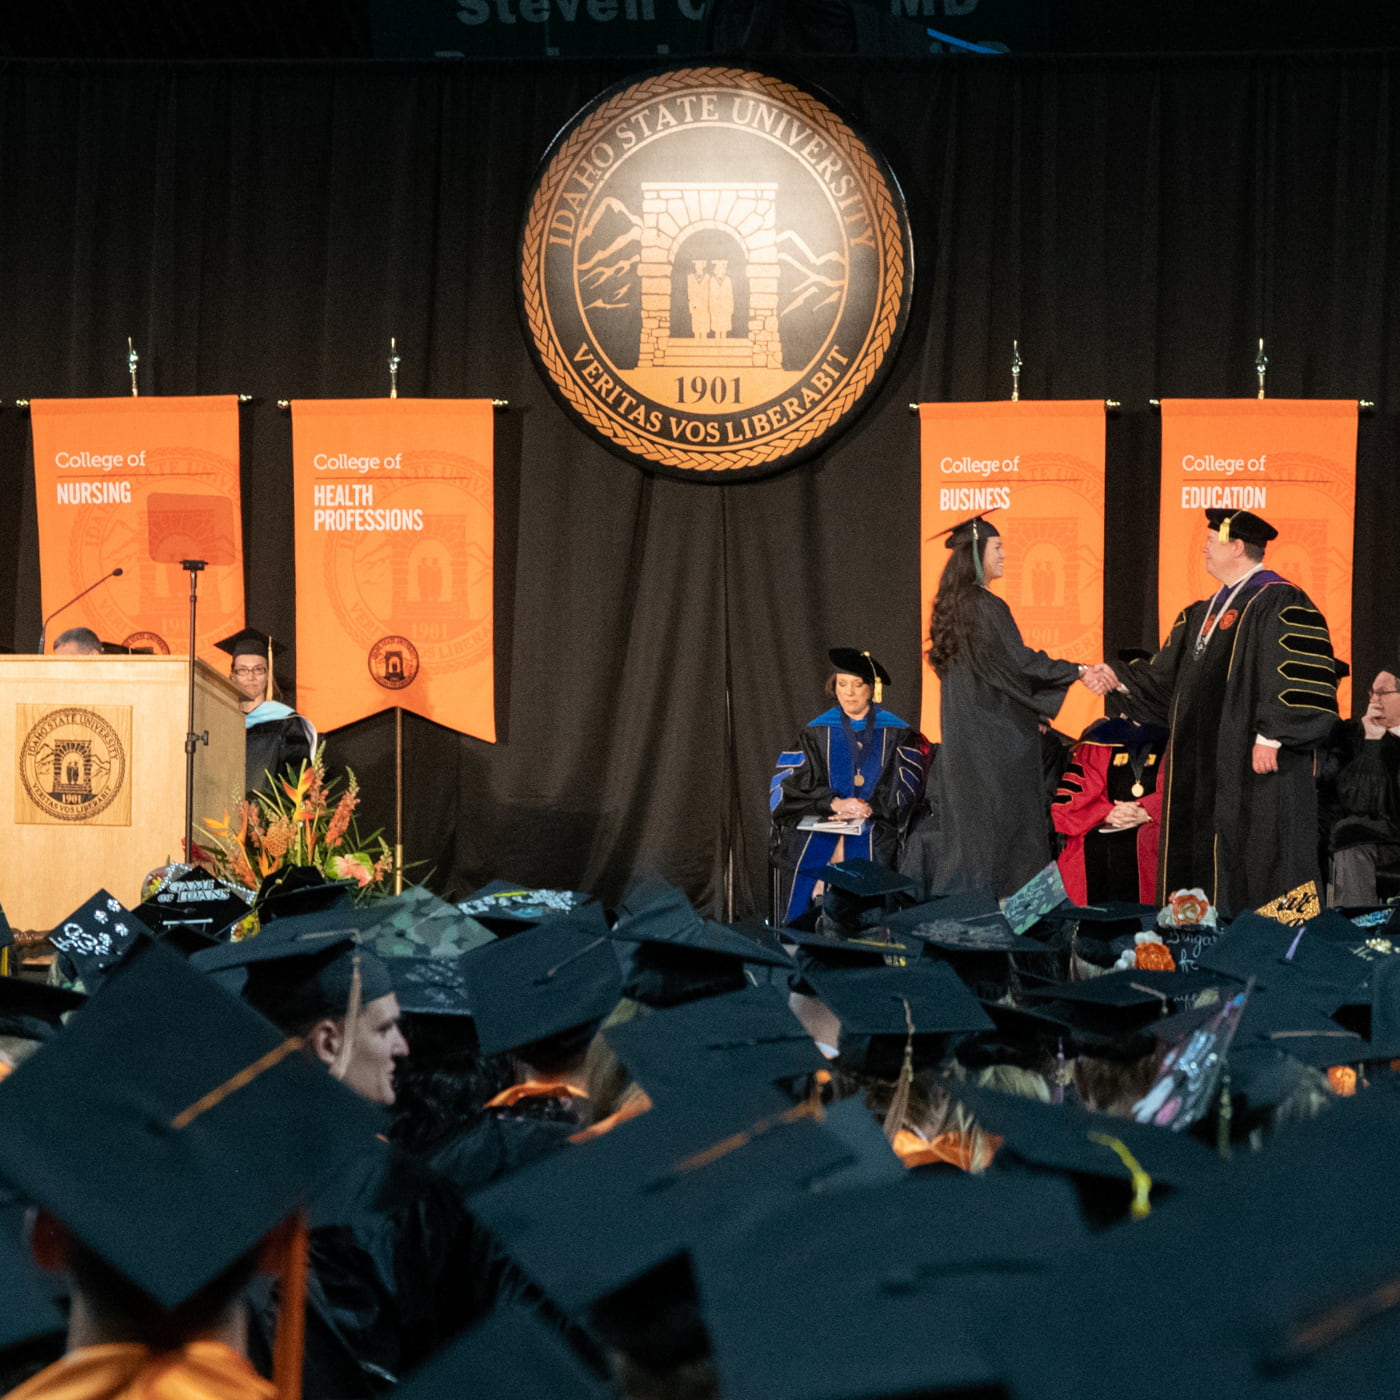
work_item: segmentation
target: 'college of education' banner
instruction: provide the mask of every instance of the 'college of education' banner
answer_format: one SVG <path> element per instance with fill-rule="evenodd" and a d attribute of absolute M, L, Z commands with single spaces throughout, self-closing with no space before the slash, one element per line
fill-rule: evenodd
<path fill-rule="evenodd" d="M 492 407 L 488 400 L 383 400 L 297 401 L 292 404 L 296 538 L 298 707 L 324 731 L 400 706 L 451 728 L 494 742 L 493 587 L 494 540 Z"/>
<path fill-rule="evenodd" d="M 43 613 L 45 617 L 117 567 L 123 570 L 54 619 L 47 644 L 69 627 L 88 626 L 103 640 L 163 654 L 188 652 L 189 576 L 179 561 L 199 558 L 209 565 L 199 576 L 196 652 L 224 670 L 228 661 L 212 644 L 244 625 L 237 396 L 33 400 L 31 402 Z"/>
<path fill-rule="evenodd" d="M 942 531 L 973 515 L 989 511 L 1006 547 L 1005 574 L 994 588 L 1009 605 L 1026 644 L 1060 658 L 1086 663 L 1102 660 L 1105 423 L 1103 400 L 1055 402 L 1029 401 L 920 405 L 921 455 L 922 623 L 926 636 L 931 607 L 948 553 Z M 1073 737 L 1102 713 L 1102 703 L 1082 686 L 1072 688 L 1054 724 Z M 933 741 L 941 734 L 939 684 L 932 670 L 924 667 L 921 729 Z"/>
<path fill-rule="evenodd" d="M 1280 534 L 1266 549 L 1266 566 L 1305 590 L 1327 620 L 1336 656 L 1350 659 L 1357 410 L 1356 400 L 1243 400 L 1163 400 L 1160 516 L 1159 621 L 1163 640 L 1183 606 L 1214 593 L 1220 585 L 1206 573 L 1203 554 L 1206 524 L 1203 512 L 1208 508 L 1246 509 L 1266 519 Z M 1345 681 L 1338 691 L 1341 714 L 1348 714 L 1349 686 Z"/>

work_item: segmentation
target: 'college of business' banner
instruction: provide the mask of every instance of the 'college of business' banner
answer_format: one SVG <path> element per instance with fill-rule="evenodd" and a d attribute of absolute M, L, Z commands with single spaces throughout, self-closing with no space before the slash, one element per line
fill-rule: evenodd
<path fill-rule="evenodd" d="M 1103 400 L 1053 402 L 1030 401 L 920 405 L 921 459 L 922 616 L 925 638 L 933 600 L 948 554 L 942 531 L 975 514 L 989 512 L 1005 543 L 1005 577 L 992 587 L 1009 604 L 1026 644 L 1057 657 L 1087 663 L 1102 660 L 1105 423 Z M 1054 724 L 1073 737 L 1102 712 L 1102 703 L 1083 687 L 1072 687 Z M 938 678 L 925 666 L 920 727 L 931 740 L 941 735 Z"/>
<path fill-rule="evenodd" d="M 1355 400 L 1163 400 L 1160 515 L 1159 618 L 1162 639 L 1183 606 L 1214 593 L 1220 585 L 1206 573 L 1203 554 L 1206 524 L 1203 512 L 1208 508 L 1246 509 L 1266 519 L 1280 534 L 1267 548 L 1265 565 L 1305 590 L 1327 620 L 1335 652 L 1342 659 L 1350 659 L 1357 405 Z M 1340 712 L 1348 714 L 1349 686 L 1345 681 L 1339 689 Z"/>
<path fill-rule="evenodd" d="M 244 625 L 237 396 L 210 397 L 117 398 L 31 401 L 43 616 L 47 616 L 117 567 L 122 570 L 54 619 L 48 641 L 72 626 L 88 626 L 103 640 L 158 653 L 188 652 L 189 576 L 179 561 L 194 558 L 208 563 L 199 580 L 196 652 L 224 669 L 228 661 L 212 644 Z"/>
<path fill-rule="evenodd" d="M 493 589 L 494 540 L 492 407 L 488 400 L 383 400 L 297 401 L 292 404 L 296 538 L 298 707 L 325 731 L 398 706 L 475 737 L 494 742 Z"/>

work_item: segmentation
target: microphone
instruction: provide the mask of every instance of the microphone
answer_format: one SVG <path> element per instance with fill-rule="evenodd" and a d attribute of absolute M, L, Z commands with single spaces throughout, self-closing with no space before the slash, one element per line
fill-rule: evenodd
<path fill-rule="evenodd" d="M 77 595 L 48 615 L 43 621 L 39 640 L 38 651 L 41 656 L 45 651 L 47 628 L 50 621 L 110 578 L 122 576 L 124 571 L 122 567 L 117 567 L 83 590 Z"/>

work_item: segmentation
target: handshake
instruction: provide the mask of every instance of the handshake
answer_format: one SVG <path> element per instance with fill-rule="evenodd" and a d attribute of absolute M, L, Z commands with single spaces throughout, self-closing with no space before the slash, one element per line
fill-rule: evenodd
<path fill-rule="evenodd" d="M 1114 670 L 1107 663 L 1102 662 L 1084 667 L 1079 680 L 1096 695 L 1103 696 L 1122 687 Z"/>

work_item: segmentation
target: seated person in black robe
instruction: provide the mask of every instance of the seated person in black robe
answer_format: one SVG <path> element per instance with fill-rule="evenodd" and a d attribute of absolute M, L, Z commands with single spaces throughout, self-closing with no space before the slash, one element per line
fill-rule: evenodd
<path fill-rule="evenodd" d="M 1323 759 L 1322 820 L 1329 859 L 1330 904 L 1341 906 L 1373 905 L 1400 886 L 1400 679 L 1391 671 L 1381 670 L 1372 682 L 1367 710 L 1359 720 L 1340 721 L 1329 740 Z"/>

